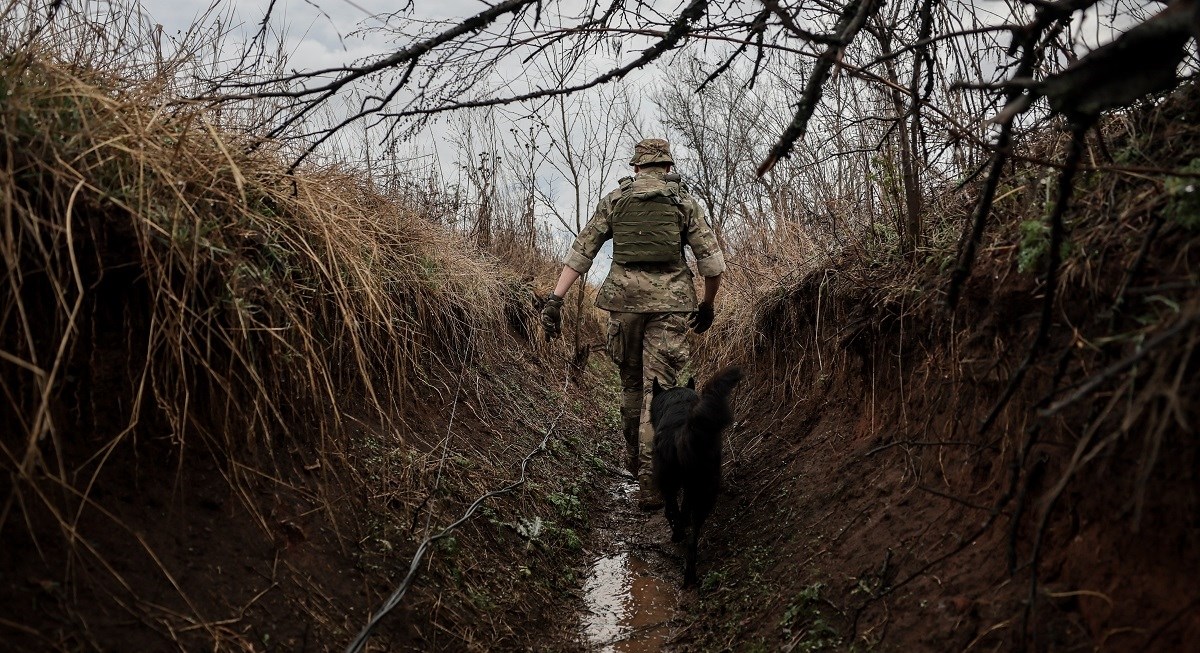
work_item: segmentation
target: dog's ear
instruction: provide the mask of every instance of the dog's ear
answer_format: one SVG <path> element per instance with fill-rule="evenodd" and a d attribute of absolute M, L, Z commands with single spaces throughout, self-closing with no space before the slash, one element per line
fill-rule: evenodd
<path fill-rule="evenodd" d="M 696 386 L 696 382 L 694 374 L 689 380 L 686 387 L 692 390 L 695 390 Z"/>
<path fill-rule="evenodd" d="M 652 383 L 652 397 L 659 395 L 663 389 L 659 382 L 657 377 L 654 377 Z"/>

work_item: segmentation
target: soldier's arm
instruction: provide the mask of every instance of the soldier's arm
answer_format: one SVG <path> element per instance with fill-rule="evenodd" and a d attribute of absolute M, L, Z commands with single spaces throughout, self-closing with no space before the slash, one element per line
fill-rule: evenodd
<path fill-rule="evenodd" d="M 612 198 L 611 194 L 601 200 L 593 216 L 574 241 L 564 261 L 564 265 L 555 287 L 554 294 L 563 298 L 571 286 L 581 275 L 589 271 L 596 256 L 604 243 L 612 237 L 610 221 Z"/>
<path fill-rule="evenodd" d="M 712 304 L 720 288 L 721 276 L 726 268 L 724 257 L 715 234 L 706 221 L 703 208 L 695 199 L 688 197 L 688 221 L 686 238 L 696 260 L 697 270 L 704 279 L 704 288 L 701 303 Z"/>
<path fill-rule="evenodd" d="M 704 288 L 702 302 L 710 304 L 714 302 L 720 286 L 721 278 L 721 274 L 704 277 Z"/>
<path fill-rule="evenodd" d="M 726 270 L 726 264 L 716 236 L 706 221 L 703 208 L 692 198 L 687 199 L 689 205 L 687 231 L 686 238 L 696 260 L 697 270 L 706 280 L 706 296 L 708 285 L 707 279 L 719 277 Z"/>

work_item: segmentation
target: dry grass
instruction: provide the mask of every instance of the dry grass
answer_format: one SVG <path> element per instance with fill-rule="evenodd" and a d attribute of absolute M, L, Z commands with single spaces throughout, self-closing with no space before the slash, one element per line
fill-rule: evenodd
<path fill-rule="evenodd" d="M 336 404 L 345 392 L 361 392 L 373 412 L 394 415 L 411 384 L 442 358 L 469 359 L 510 327 L 506 307 L 525 303 L 525 288 L 494 261 L 478 255 L 457 237 L 424 222 L 378 195 L 353 172 L 330 168 L 288 177 L 282 156 L 261 148 L 247 155 L 245 144 L 219 131 L 202 108 L 164 107 L 135 93 L 110 94 L 96 80 L 82 79 L 54 65 L 41 63 L 4 72 L 5 206 L 8 220 L 2 243 L 5 264 L 4 359 L 20 371 L 5 378 L 5 390 L 26 438 L 23 447 L 6 446 L 6 454 L 24 476 L 57 456 L 41 446 L 67 436 L 52 415 L 57 389 L 87 343 L 78 326 L 105 303 L 121 299 L 147 312 L 103 326 L 133 331 L 130 319 L 148 323 L 138 356 L 147 362 L 137 375 L 137 404 L 162 407 L 173 437 L 207 436 L 224 450 L 280 447 L 297 411 L 337 422 Z M 133 268 L 120 276 L 130 285 L 106 286 L 108 271 Z M 219 408 L 229 401 L 251 409 L 232 416 Z M 135 425 L 141 411 L 134 409 L 125 430 Z"/>
<path fill-rule="evenodd" d="M 535 278 L 546 285 L 550 267 L 544 255 L 527 250 L 521 273 L 377 191 L 365 175 L 340 166 L 311 167 L 289 176 L 287 153 L 231 132 L 216 112 L 163 96 L 165 87 L 30 54 L 0 63 L 0 189 L 5 217 L 0 239 L 0 413 L 0 468 L 9 480 L 0 512 L 0 529 L 30 529 L 43 537 L 48 516 L 76 555 L 98 561 L 126 589 L 135 590 L 78 531 L 82 514 L 106 509 L 91 496 L 106 482 L 106 466 L 139 450 L 139 442 L 166 443 L 181 470 L 198 451 L 212 453 L 269 540 L 280 536 L 261 499 L 248 488 L 265 480 L 282 488 L 300 460 L 320 475 L 315 498 L 335 529 L 351 515 L 335 504 L 369 486 L 367 506 L 407 514 L 429 496 L 423 488 L 446 461 L 437 445 L 461 436 L 464 426 L 421 423 L 452 407 L 472 411 L 471 426 L 506 420 L 536 433 L 538 409 L 520 395 L 531 387 L 496 386 L 479 372 L 504 368 L 527 379 L 530 354 L 542 349 L 566 361 L 565 343 L 542 344 L 532 299 Z M 498 431 L 504 451 L 458 442 L 450 451 L 482 461 L 466 469 L 448 469 L 444 484 L 465 495 L 508 473 L 507 463 L 527 448 L 521 436 Z M 336 631 L 343 607 L 330 603 L 309 618 Z M 190 617 L 165 616 L 194 634 L 206 632 L 198 611 Z M 173 585 L 172 566 L 139 537 L 140 544 Z M 452 514 L 458 501 L 438 501 L 419 516 Z M 237 639 L 208 628 L 210 637 L 238 648 Z"/>

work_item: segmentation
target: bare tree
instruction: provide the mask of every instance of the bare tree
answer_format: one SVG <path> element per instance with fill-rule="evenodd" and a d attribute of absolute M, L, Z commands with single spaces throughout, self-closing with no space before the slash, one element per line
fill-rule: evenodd
<path fill-rule="evenodd" d="M 270 100 L 274 109 L 262 120 L 272 138 L 298 141 L 297 163 L 330 142 L 343 128 L 363 122 L 380 143 L 411 133 L 444 112 L 503 106 L 518 114 L 555 116 L 543 111 L 558 106 L 557 124 L 574 117 L 563 113 L 573 97 L 605 89 L 636 74 L 671 81 L 675 109 L 700 107 L 706 120 L 714 107 L 745 106 L 748 99 L 731 92 L 771 82 L 766 116 L 725 122 L 752 128 L 757 182 L 746 180 L 745 155 L 696 130 L 698 113 L 673 112 L 683 120 L 672 125 L 696 153 L 691 170 L 704 180 L 704 201 L 720 225 L 730 216 L 761 221 L 763 211 L 748 218 L 751 207 L 771 199 L 776 208 L 822 226 L 835 242 L 843 236 L 842 216 L 850 209 L 861 215 L 884 211 L 900 251 L 913 253 L 925 239 L 925 198 L 937 185 L 984 174 L 984 185 L 993 188 L 1015 140 L 1056 113 L 1095 112 L 1172 84 L 1190 24 L 1169 11 L 1142 24 L 1121 41 L 1156 63 L 1149 81 L 1115 90 L 1103 71 L 1122 70 L 1122 58 L 1103 53 L 1088 56 L 1075 28 L 1086 12 L 1099 25 L 1130 24 L 1124 13 L 1142 11 L 1128 0 L 1013 1 L 1004 16 L 989 14 L 962 0 L 805 2 L 798 0 L 579 1 L 502 0 L 465 17 L 433 22 L 417 18 L 413 4 L 377 18 L 371 30 L 395 36 L 396 50 L 347 65 L 223 83 L 216 89 L 221 101 Z M 964 240 L 959 277 L 967 270 L 991 200 L 986 192 Z M 777 177 L 807 183 L 799 195 L 766 176 L 793 157 L 806 162 Z M 561 151 L 557 159 L 576 182 L 585 177 Z M 313 120 L 329 104 L 340 104 L 340 113 L 330 121 Z M 896 175 L 869 163 L 896 160 Z M 998 113 L 999 128 L 984 122 Z M 1078 58 L 1088 65 L 1064 68 Z M 811 134 L 819 145 L 804 144 Z"/>

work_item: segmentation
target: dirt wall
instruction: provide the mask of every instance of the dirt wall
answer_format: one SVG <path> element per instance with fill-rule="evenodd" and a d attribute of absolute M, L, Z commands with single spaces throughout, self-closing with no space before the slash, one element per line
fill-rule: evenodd
<path fill-rule="evenodd" d="M 1019 168 L 1009 180 L 958 306 L 944 304 L 954 248 L 932 248 L 912 262 L 848 254 L 760 297 L 753 325 L 717 325 L 740 332 L 741 347 L 709 349 L 710 368 L 736 361 L 747 368 L 749 380 L 735 403 L 739 422 L 727 439 L 726 496 L 701 555 L 709 571 L 695 602 L 698 624 L 682 641 L 688 650 L 1034 650 L 1177 651 L 1200 647 L 1200 594 L 1192 581 L 1200 572 L 1200 468 L 1195 437 L 1200 303 L 1196 275 L 1200 265 L 1197 232 L 1169 179 L 1087 170 L 1078 179 L 1061 273 L 1051 298 L 1047 337 L 1030 358 L 1045 306 L 1044 186 L 1055 174 Z M 1196 142 L 1194 89 L 1157 108 L 1122 116 L 1088 143 L 1087 157 L 1104 162 L 1104 151 L 1153 152 L 1155 165 L 1187 167 Z M 1044 159 L 1061 150 L 1061 136 L 1041 144 Z"/>

